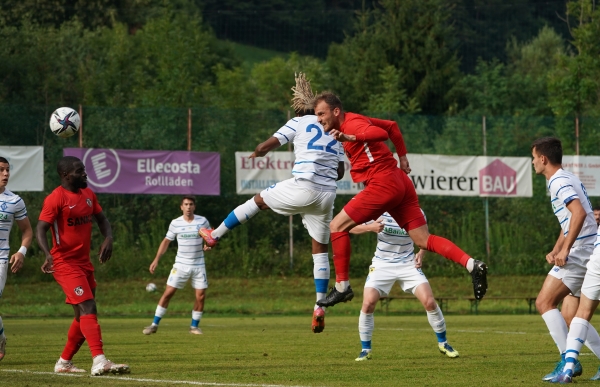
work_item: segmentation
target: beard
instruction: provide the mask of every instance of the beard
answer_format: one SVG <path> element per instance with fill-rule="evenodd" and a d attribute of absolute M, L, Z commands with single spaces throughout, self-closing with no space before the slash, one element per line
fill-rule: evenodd
<path fill-rule="evenodd" d="M 88 186 L 87 182 L 84 180 L 77 180 L 74 185 L 75 185 L 76 188 L 81 189 L 87 188 Z"/>

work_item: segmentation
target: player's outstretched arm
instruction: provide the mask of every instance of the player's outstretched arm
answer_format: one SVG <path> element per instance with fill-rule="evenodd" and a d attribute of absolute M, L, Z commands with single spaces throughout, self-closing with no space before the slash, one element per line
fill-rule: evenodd
<path fill-rule="evenodd" d="M 50 223 L 40 220 L 39 219 L 36 228 L 36 238 L 39 247 L 45 255 L 45 260 L 41 268 L 42 272 L 49 274 L 53 272 L 53 258 L 50 251 L 46 237 L 47 232 L 51 227 Z"/>
<path fill-rule="evenodd" d="M 27 250 L 30 246 L 33 238 L 33 233 L 31 225 L 29 220 L 26 216 L 24 219 L 16 220 L 16 222 L 21 232 L 22 236 L 21 248 L 16 253 L 12 255 L 9 262 L 11 265 L 11 272 L 15 273 L 23 266 L 25 254 Z M 23 252 L 20 251 L 24 248 Z"/>
<path fill-rule="evenodd" d="M 159 246 L 156 256 L 151 264 L 149 268 L 150 273 L 154 275 L 155 269 L 156 269 L 161 258 L 165 253 L 166 252 L 171 241 L 167 238 L 166 239 L 165 237 Z"/>
<path fill-rule="evenodd" d="M 270 137 L 269 139 L 260 144 L 256 147 L 254 152 L 249 156 L 250 158 L 263 157 L 269 152 L 281 146 L 280 140 L 275 137 Z"/>
<path fill-rule="evenodd" d="M 382 128 L 387 131 L 390 139 L 394 145 L 400 161 L 400 167 L 405 173 L 409 174 L 411 171 L 408 160 L 406 155 L 407 151 L 405 143 L 401 132 L 399 127 L 395 121 L 381 119 L 369 117 L 372 123 L 376 126 Z"/>
<path fill-rule="evenodd" d="M 105 215 L 101 212 L 94 215 L 94 216 L 99 227 L 101 233 L 105 238 L 100 248 L 99 253 L 99 260 L 102 264 L 106 262 L 111 258 L 112 254 L 112 244 L 113 246 L 112 230 L 109 222 Z"/>
<path fill-rule="evenodd" d="M 369 232 L 379 233 L 379 232 L 383 231 L 384 227 L 383 222 L 383 218 L 380 218 L 375 221 L 368 223 L 361 224 L 356 226 L 349 231 L 352 234 L 363 234 Z"/>

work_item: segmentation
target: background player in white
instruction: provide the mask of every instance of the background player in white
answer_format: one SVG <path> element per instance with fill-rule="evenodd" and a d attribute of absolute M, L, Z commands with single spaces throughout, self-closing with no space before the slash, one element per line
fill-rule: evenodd
<path fill-rule="evenodd" d="M 200 233 L 209 246 L 214 246 L 221 237 L 232 229 L 246 222 L 261 210 L 271 209 L 281 215 L 293 215 L 300 214 L 312 240 L 313 269 L 317 300 L 326 297 L 330 272 L 328 249 L 330 234 L 329 224 L 332 218 L 337 186 L 336 181 L 342 178 L 344 173 L 343 152 L 341 144 L 324 132 L 314 113 L 313 104 L 314 96 L 309 82 L 301 72 L 296 78 L 296 86 L 292 88 L 294 95 L 292 101 L 297 117 L 291 119 L 270 138 L 257 146 L 251 157 L 263 157 L 269 152 L 289 142 L 294 144 L 295 163 L 292 171 L 293 177 L 269 187 L 232 211 L 216 230 L 200 229 Z M 324 309 L 315 304 L 313 314 L 312 329 L 315 334 L 324 330 Z"/>
<path fill-rule="evenodd" d="M 377 233 L 378 242 L 365 284 L 363 298 L 363 302 L 359 319 L 359 333 L 362 349 L 356 361 L 371 360 L 371 340 L 374 328 L 374 312 L 379 299 L 388 295 L 393 285 L 398 282 L 403 291 L 414 294 L 424 307 L 430 324 L 437 337 L 439 351 L 452 359 L 460 355 L 447 341 L 445 320 L 442 312 L 435 300 L 432 290 L 425 276 L 421 270 L 422 260 L 426 251 L 422 249 L 415 255 L 414 250 L 414 243 L 405 230 L 401 228 L 391 216 L 386 212 L 378 220 L 357 226 L 349 232 L 353 234 L 362 234 L 370 231 Z"/>
<path fill-rule="evenodd" d="M 564 365 L 568 327 L 577 309 L 582 284 L 586 271 L 586 266 L 592 253 L 597 232 L 597 226 L 593 216 L 593 211 L 583 184 L 575 175 L 562 169 L 562 144 L 557 138 L 547 137 L 535 140 L 532 144 L 532 163 L 536 173 L 546 177 L 552 209 L 558 220 L 561 229 L 553 250 L 546 257 L 547 262 L 554 265 L 548 274 L 537 297 L 536 306 L 561 354 L 561 358 L 554 371 L 544 376 L 542 380 L 551 380 L 561 371 Z M 600 355 L 600 339 L 595 329 L 588 332 L 587 345 L 596 355 Z M 577 363 L 576 376 L 582 373 L 581 365 Z M 558 311 L 558 304 L 563 300 L 562 313 Z"/>
<path fill-rule="evenodd" d="M 203 313 L 205 294 L 208 284 L 205 267 L 204 251 L 211 248 L 203 245 L 203 240 L 198 233 L 199 228 L 211 228 L 207 218 L 194 214 L 196 206 L 194 197 L 186 196 L 182 198 L 180 209 L 184 215 L 171 221 L 167 234 L 159 246 L 156 256 L 148 269 L 153 275 L 160 260 L 166 251 L 171 241 L 177 239 L 178 247 L 174 265 L 168 278 L 166 288 L 158 303 L 153 322 L 150 326 L 144 328 L 142 333 L 149 335 L 156 332 L 161 319 L 166 314 L 169 302 L 178 289 L 183 289 L 188 280 L 191 279 L 191 285 L 195 290 L 196 299 L 193 307 L 191 324 L 189 334 L 202 334 L 199 324 Z"/>
<path fill-rule="evenodd" d="M 10 166 L 8 161 L 5 157 L 0 157 L 0 297 L 1 299 L 7 278 L 9 263 L 11 266 L 11 270 L 14 274 L 22 267 L 25 255 L 31 243 L 33 236 L 32 230 L 24 201 L 17 195 L 10 191 L 6 188 L 10 177 Z M 21 247 L 9 258 L 9 237 L 12 226 L 15 220 L 22 234 Z M 2 319 L 0 316 L 0 361 L 4 358 L 5 354 L 6 338 Z"/>

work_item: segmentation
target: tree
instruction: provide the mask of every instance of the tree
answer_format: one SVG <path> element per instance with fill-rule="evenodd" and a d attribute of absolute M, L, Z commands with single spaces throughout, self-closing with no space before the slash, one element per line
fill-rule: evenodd
<path fill-rule="evenodd" d="M 459 77 L 459 61 L 455 52 L 454 31 L 449 22 L 451 6 L 449 2 L 444 0 L 382 0 L 379 7 L 372 9 L 365 9 L 358 14 L 354 34 L 346 38 L 342 44 L 331 44 L 327 60 L 327 64 L 331 70 L 333 89 L 338 92 L 348 109 L 358 111 L 366 109 L 369 105 L 369 95 L 373 94 L 380 95 L 384 94 L 387 87 L 379 72 L 391 65 L 398 76 L 402 75 L 399 79 L 398 88 L 406 90 L 408 100 L 414 99 L 425 113 L 441 113 L 446 110 L 445 95 Z"/>

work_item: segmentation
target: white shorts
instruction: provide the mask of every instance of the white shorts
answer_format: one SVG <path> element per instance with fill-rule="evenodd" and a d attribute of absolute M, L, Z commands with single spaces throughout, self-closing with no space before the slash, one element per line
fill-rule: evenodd
<path fill-rule="evenodd" d="M 593 254 L 590 259 L 587 265 L 587 270 L 581 289 L 581 293 L 591 300 L 600 300 L 600 254 Z"/>
<path fill-rule="evenodd" d="M 333 207 L 336 194 L 336 187 L 320 186 L 305 180 L 298 180 L 291 178 L 278 183 L 262 191 L 260 194 L 266 204 L 275 212 L 282 215 L 292 215 L 301 214 L 304 225 L 311 237 L 318 242 L 324 244 L 328 244 L 330 237 L 330 230 L 329 225 L 333 216 Z"/>
<path fill-rule="evenodd" d="M 207 289 L 208 284 L 205 267 L 204 265 L 187 265 L 179 263 L 175 263 L 167 280 L 167 285 L 179 289 L 183 289 L 188 280 L 191 279 L 191 286 L 195 289 Z"/>
<path fill-rule="evenodd" d="M 7 260 L 2 259 L 1 261 L 0 259 L 0 298 L 2 297 L 3 291 L 6 283 L 8 272 L 9 262 L 8 258 Z"/>
<path fill-rule="evenodd" d="M 567 262 L 563 267 L 555 266 L 553 267 L 548 274 L 562 281 L 569 289 L 572 295 L 579 298 L 581 294 L 581 289 L 587 269 L 586 265 L 593 251 L 593 247 L 587 246 L 572 248 L 569 253 Z"/>
<path fill-rule="evenodd" d="M 414 266 L 414 261 L 406 264 L 391 264 L 387 263 L 379 264 L 372 264 L 369 268 L 369 272 L 365 284 L 365 288 L 369 287 L 378 290 L 382 297 L 389 295 L 391 289 L 397 280 L 400 286 L 405 293 L 413 293 L 417 286 L 423 283 L 429 283 L 421 269 Z"/>

